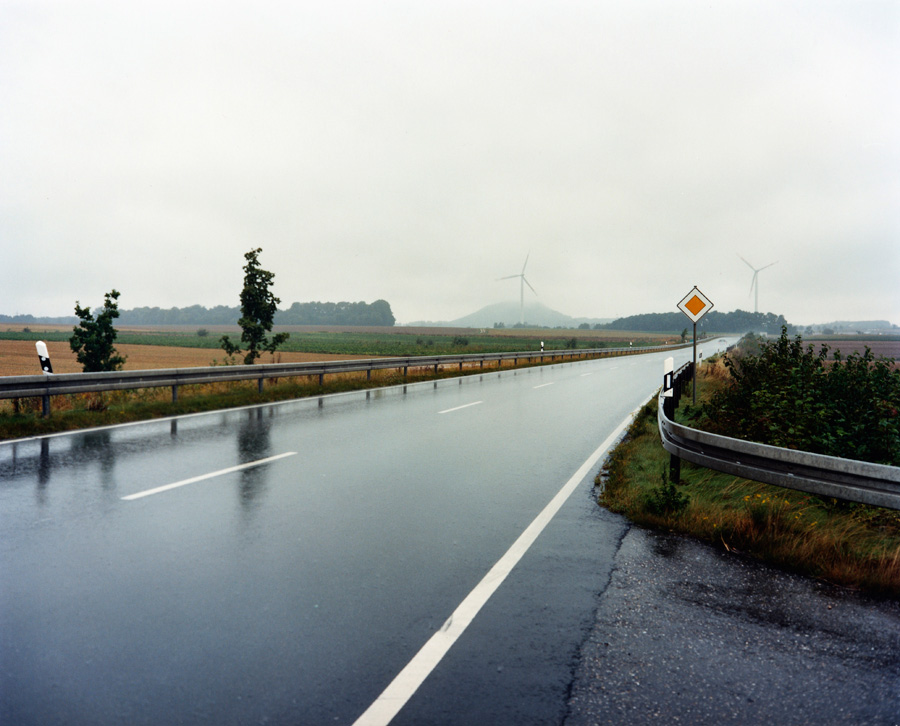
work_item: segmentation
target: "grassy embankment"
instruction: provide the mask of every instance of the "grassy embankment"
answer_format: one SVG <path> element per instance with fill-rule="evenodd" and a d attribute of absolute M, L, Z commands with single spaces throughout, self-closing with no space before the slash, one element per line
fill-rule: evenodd
<path fill-rule="evenodd" d="M 478 365 L 461 370 L 454 366 L 435 375 L 432 368 L 410 369 L 406 377 L 397 369 L 372 372 L 370 381 L 363 372 L 326 376 L 323 386 L 319 384 L 317 375 L 267 381 L 262 395 L 258 394 L 257 381 L 187 386 L 180 388 L 177 401 L 172 402 L 170 389 L 164 388 L 52 397 L 52 417 L 42 419 L 40 398 L 0 401 L 0 439 L 18 438 L 56 432 L 305 397 L 485 372 Z M 539 349 L 542 338 L 550 341 L 549 332 L 567 341 L 576 340 L 578 348 L 623 346 L 622 334 L 612 336 L 604 331 L 532 331 L 509 335 L 508 331 L 475 335 L 469 337 L 414 330 L 392 333 L 385 330 L 377 333 L 324 331 L 292 333 L 285 359 L 294 354 L 309 353 L 314 357 L 368 357 L 463 353 L 490 353 Z M 217 347 L 218 336 L 166 331 L 119 332 L 116 343 L 129 350 L 126 370 L 186 366 L 170 353 L 187 347 L 208 350 L 209 359 L 201 356 L 194 365 L 209 365 L 218 357 L 222 363 L 225 354 Z M 24 340 L 28 359 L 36 368 L 36 358 L 31 339 L 42 339 L 48 342 L 57 372 L 66 372 L 65 363 L 73 372 L 79 369 L 65 343 L 71 332 L 44 330 L 32 333 L 12 332 L 0 333 L 0 340 Z M 635 346 L 661 344 L 666 337 L 648 335 L 633 339 Z M 504 370 L 513 368 L 511 361 L 503 364 Z M 271 362 L 267 354 L 261 362 Z M 281 360 L 280 350 L 274 360 Z"/>
<path fill-rule="evenodd" d="M 657 424 L 656 400 L 644 407 L 622 444 L 615 449 L 597 481 L 604 487 L 599 502 L 612 511 L 622 513 L 637 524 L 692 535 L 739 554 L 749 555 L 779 567 L 841 585 L 895 598 L 900 597 L 900 511 L 827 500 L 804 493 L 741 479 L 682 462 L 680 485 L 667 482 L 669 455 L 661 446 Z M 727 374 L 721 361 L 712 360 L 701 368 L 698 384 L 698 401 L 707 400 L 716 388 L 723 385 Z M 684 424 L 695 425 L 695 413 L 683 401 L 675 418 Z"/>

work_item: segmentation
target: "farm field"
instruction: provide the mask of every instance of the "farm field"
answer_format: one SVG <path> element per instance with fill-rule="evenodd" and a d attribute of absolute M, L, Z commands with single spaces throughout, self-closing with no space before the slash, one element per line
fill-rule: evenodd
<path fill-rule="evenodd" d="M 127 357 L 125 370 L 139 370 L 211 366 L 216 359 L 221 362 L 225 353 L 220 349 L 130 344 L 117 344 L 117 350 Z M 11 340 L 0 340 L 0 376 L 41 375 L 38 359 L 33 341 Z M 48 350 L 55 373 L 79 373 L 82 369 L 66 341 L 47 341 Z M 260 362 L 299 362 L 355 358 L 363 356 L 293 352 L 278 352 L 273 360 L 271 355 L 264 355 Z"/>
<path fill-rule="evenodd" d="M 565 348 L 575 339 L 579 348 L 657 345 L 679 342 L 675 335 L 623 334 L 617 331 L 503 330 L 481 332 L 475 329 L 423 328 L 324 328 L 283 326 L 277 329 L 292 333 L 291 337 L 274 356 L 264 355 L 260 362 L 294 362 L 388 356 L 433 355 L 460 353 L 492 353 L 523 350 L 538 350 L 543 340 L 547 350 Z M 225 332 L 235 340 L 239 339 L 240 329 L 236 327 L 210 327 L 199 334 L 197 328 L 173 327 L 151 329 L 118 328 L 116 349 L 127 357 L 125 370 L 153 369 L 175 367 L 208 366 L 226 359 L 218 341 Z M 34 341 L 44 340 L 47 344 L 56 373 L 79 372 L 80 368 L 68 344 L 72 328 L 62 326 L 31 326 L 28 332 L 8 326 L 0 331 L 0 376 L 39 374 Z"/>
<path fill-rule="evenodd" d="M 829 346 L 829 358 L 833 357 L 835 351 L 840 351 L 843 358 L 852 353 L 863 354 L 866 347 L 870 348 L 876 359 L 883 356 L 900 360 L 900 338 L 891 338 L 885 339 L 850 339 L 830 338 L 824 339 L 816 338 L 804 339 L 805 343 L 812 344 L 815 351 L 819 350 L 822 344 Z"/>

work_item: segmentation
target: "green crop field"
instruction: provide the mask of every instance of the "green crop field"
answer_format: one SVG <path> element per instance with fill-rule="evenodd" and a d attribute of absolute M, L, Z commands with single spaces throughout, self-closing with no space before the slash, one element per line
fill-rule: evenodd
<path fill-rule="evenodd" d="M 617 333 L 613 336 L 604 331 L 529 331 L 518 334 L 510 331 L 494 332 L 465 331 L 437 332 L 433 329 L 397 329 L 389 331 L 383 328 L 373 332 L 328 330 L 324 331 L 289 330 L 290 338 L 278 350 L 293 352 L 377 357 L 471 353 L 492 353 L 539 350 L 543 339 L 546 349 L 619 347 L 657 345 L 662 343 L 667 337 L 644 334 L 639 336 Z M 219 349 L 222 330 L 209 331 L 143 330 L 126 329 L 118 331 L 116 343 L 123 344 Z M 71 335 L 70 329 L 0 332 L 0 340 L 67 341 Z M 229 332 L 234 339 L 240 331 L 236 328 Z"/>

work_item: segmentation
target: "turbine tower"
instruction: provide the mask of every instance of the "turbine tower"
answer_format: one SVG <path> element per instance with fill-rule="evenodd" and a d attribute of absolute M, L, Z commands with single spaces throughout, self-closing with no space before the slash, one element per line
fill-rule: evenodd
<path fill-rule="evenodd" d="M 521 273 L 514 275 L 498 278 L 498 280 L 502 280 L 518 278 L 520 279 L 520 324 L 524 325 L 524 286 L 526 285 L 537 295 L 536 291 L 533 287 L 527 280 L 524 274 L 530 254 L 528 252 Z"/>
<path fill-rule="evenodd" d="M 758 273 L 763 270 L 777 263 L 774 262 L 760 268 L 755 268 L 745 259 L 739 255 L 738 255 L 742 261 L 744 261 L 753 271 L 753 275 L 750 288 L 750 292 L 755 294 L 755 307 L 754 312 L 758 314 Z"/>

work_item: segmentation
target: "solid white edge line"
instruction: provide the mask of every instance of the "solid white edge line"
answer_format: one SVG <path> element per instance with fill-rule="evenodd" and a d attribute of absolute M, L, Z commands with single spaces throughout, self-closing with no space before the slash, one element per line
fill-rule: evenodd
<path fill-rule="evenodd" d="M 478 405 L 483 403 L 483 401 L 477 401 L 470 403 L 466 404 L 452 408 L 444 410 L 438 412 L 438 414 L 443 414 L 452 412 Z"/>
<path fill-rule="evenodd" d="M 466 629 L 483 606 L 493 594 L 577 487 L 604 456 L 628 426 L 646 402 L 646 400 L 624 420 L 590 456 L 523 532 L 513 544 L 455 610 L 439 631 L 433 634 L 420 650 L 359 718 L 354 722 L 354 726 L 386 726 L 403 707 Z"/>
<path fill-rule="evenodd" d="M 251 462 L 183 480 L 151 489 L 142 491 L 134 494 L 121 497 L 123 501 L 132 501 L 201 481 L 254 467 L 259 466 L 280 459 L 295 455 L 298 452 L 287 452 L 282 454 Z"/>

